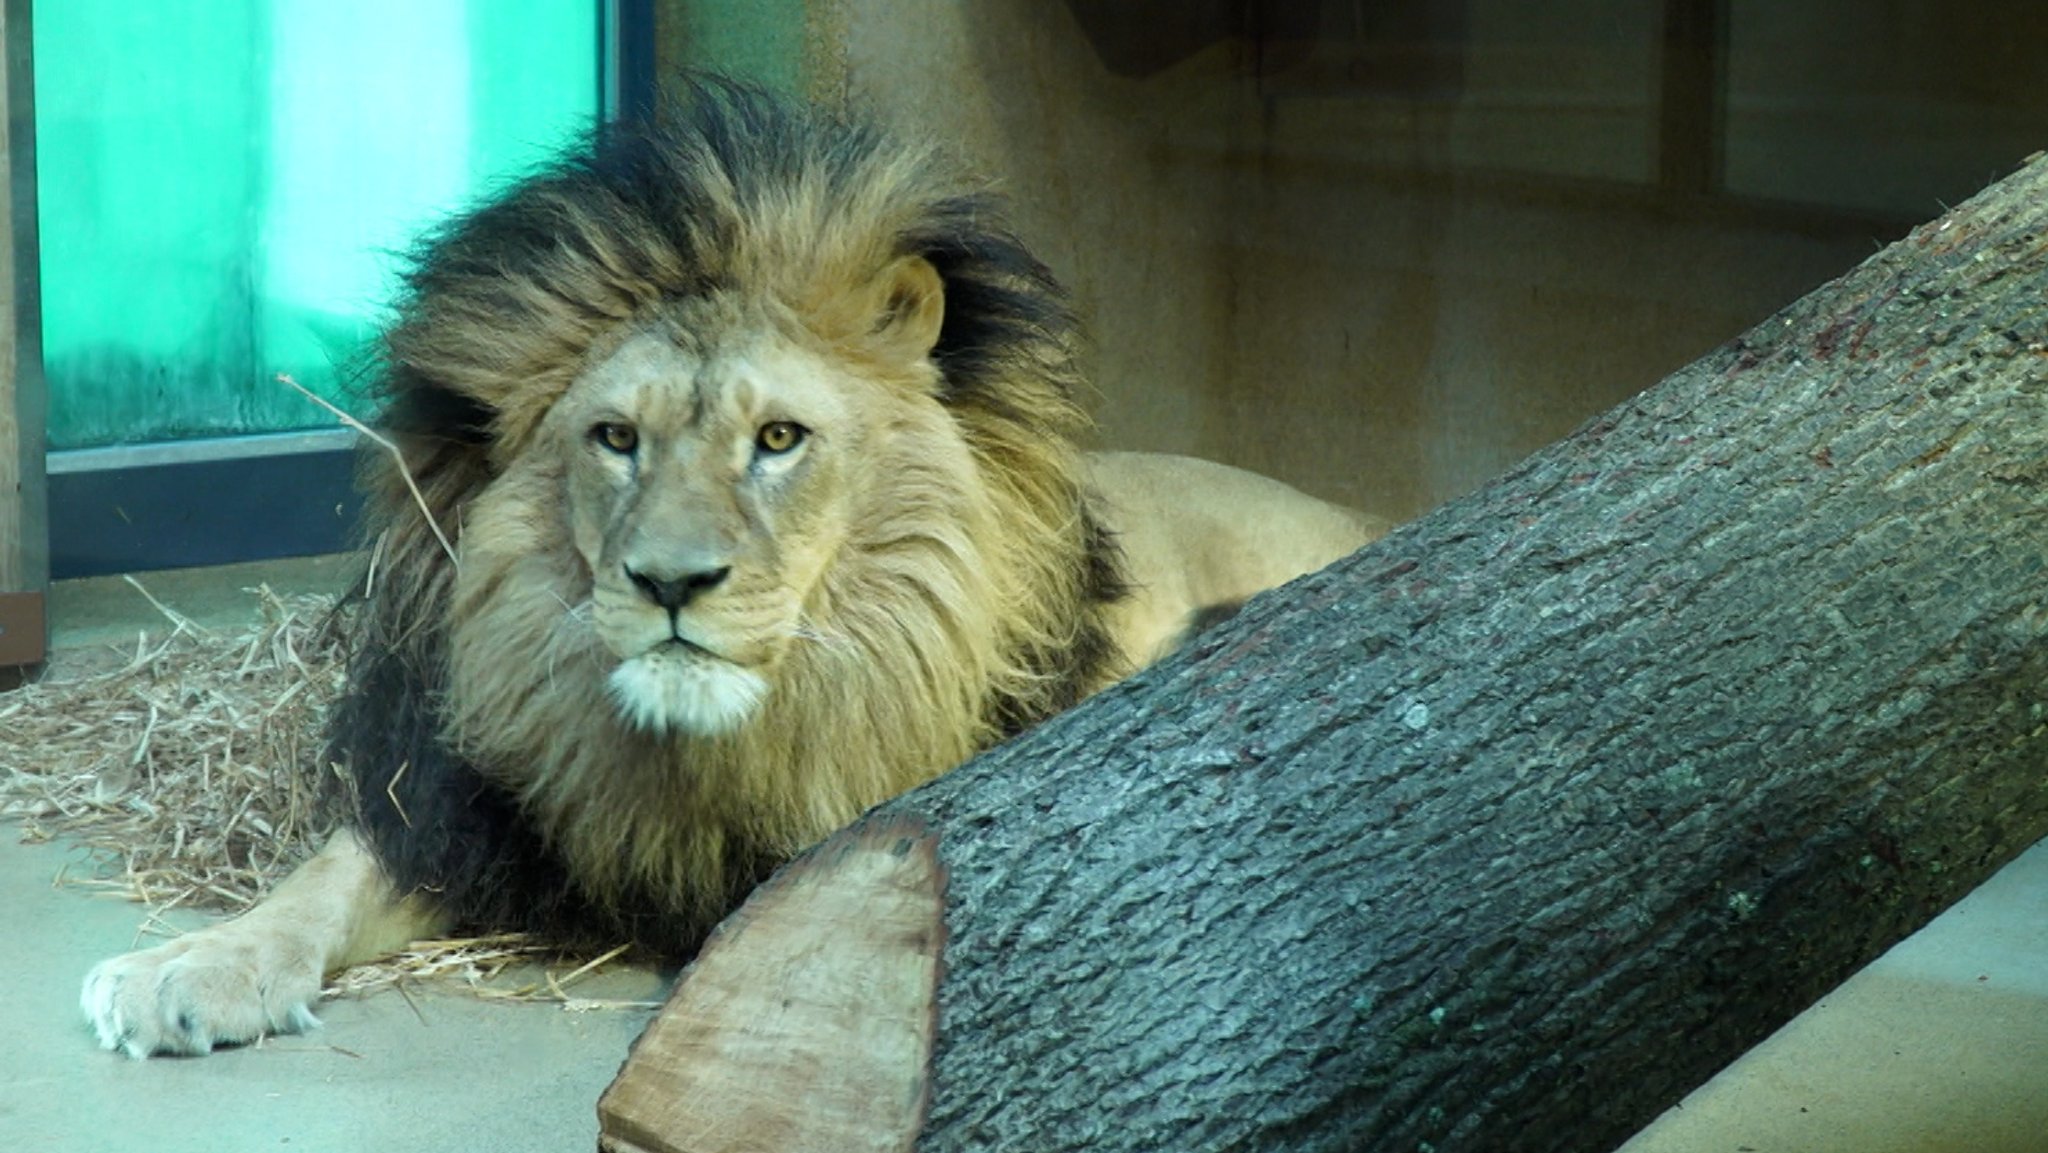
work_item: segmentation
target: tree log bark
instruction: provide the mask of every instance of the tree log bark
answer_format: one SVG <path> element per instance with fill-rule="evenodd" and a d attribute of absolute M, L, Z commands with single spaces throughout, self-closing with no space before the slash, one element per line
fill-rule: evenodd
<path fill-rule="evenodd" d="M 946 928 L 929 1058 L 877 1055 L 900 1095 L 925 1099 L 919 1150 L 1591 1150 L 1611 1148 L 1852 971 L 1919 926 L 2048 830 L 2048 602 L 2048 164 L 2039 161 L 1493 483 L 1248 609 L 1186 652 L 882 809 L 776 878 L 720 932 L 675 996 L 684 1005 L 711 969 L 785 989 L 844 931 L 828 919 L 756 933 L 795 894 L 918 827 L 940 867 L 923 873 Z M 788 1036 L 778 1067 L 693 1150 L 798 1147 L 816 1062 L 839 1050 Z M 670 1084 L 719 1050 L 656 1045 L 649 1034 L 619 1083 Z M 888 957 L 853 950 L 848 963 L 922 972 L 940 938 L 908 933 Z M 836 1147 L 906 1147 L 878 1130 Z M 746 1034 L 760 1021 L 738 1012 L 710 1027 Z M 599 1110 L 610 1134 L 619 1085 Z"/>

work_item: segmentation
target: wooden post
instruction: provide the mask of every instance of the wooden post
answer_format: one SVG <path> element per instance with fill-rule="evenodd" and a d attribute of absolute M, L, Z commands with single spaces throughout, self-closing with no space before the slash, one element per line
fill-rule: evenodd
<path fill-rule="evenodd" d="M 6 115 L 0 119 L 0 186 L 8 192 L 0 201 L 0 668 L 34 665 L 44 659 L 47 637 L 43 597 L 49 576 L 44 465 L 45 394 L 41 369 L 36 206 L 32 44 L 28 0 L 7 0 L 0 8 L 0 88 L 4 94 Z"/>
<path fill-rule="evenodd" d="M 876 998 L 868 1025 L 822 1014 L 813 1033 L 774 1032 L 774 1060 L 713 1094 L 671 1093 L 659 1134 L 696 1153 L 774 1148 L 1269 1151 L 1380 1149 L 1586 1153 L 1610 1148 L 2048 832 L 2048 198 L 2048 162 L 2039 161 L 1477 492 L 1245 610 L 1176 658 L 877 810 L 832 845 L 791 865 L 722 931 L 621 1075 L 641 1100 L 712 1081 L 729 1055 L 769 1047 L 763 1008 L 852 982 L 907 991 L 931 971 L 930 932 L 856 935 L 874 825 L 934 858 L 891 907 L 940 909 L 945 927 L 928 1059 L 908 1044 L 849 1051 L 845 1038 L 925 1018 L 898 997 Z M 876 1101 L 925 1103 L 914 1138 L 897 1111 L 836 1109 L 851 1061 Z M 662 1147 L 624 1129 L 610 1096 L 599 1118 L 613 1149 Z M 791 894 L 845 893 L 848 904 L 785 917 Z"/>

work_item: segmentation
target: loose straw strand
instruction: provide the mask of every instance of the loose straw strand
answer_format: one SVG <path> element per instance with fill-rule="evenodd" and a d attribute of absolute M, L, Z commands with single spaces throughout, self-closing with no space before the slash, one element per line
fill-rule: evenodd
<path fill-rule="evenodd" d="M 452 563 L 459 567 L 459 560 L 452 544 L 443 532 L 411 474 L 408 464 L 399 446 L 329 401 L 305 387 L 288 374 L 279 373 L 276 380 L 287 385 L 390 453 L 398 465 L 401 477 L 422 513 L 426 523 Z"/>

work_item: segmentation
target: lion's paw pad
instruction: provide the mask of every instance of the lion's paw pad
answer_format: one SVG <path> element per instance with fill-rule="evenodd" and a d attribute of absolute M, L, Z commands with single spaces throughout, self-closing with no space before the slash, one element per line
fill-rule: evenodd
<path fill-rule="evenodd" d="M 268 1034 L 297 1033 L 319 1025 L 309 1006 L 320 990 L 319 967 L 309 961 L 299 962 L 257 944 L 217 939 L 209 929 L 163 946 L 119 956 L 100 963 L 85 977 L 80 1004 L 102 1047 L 139 1059 L 155 1054 L 203 1055 L 217 1046 L 249 1042 Z"/>

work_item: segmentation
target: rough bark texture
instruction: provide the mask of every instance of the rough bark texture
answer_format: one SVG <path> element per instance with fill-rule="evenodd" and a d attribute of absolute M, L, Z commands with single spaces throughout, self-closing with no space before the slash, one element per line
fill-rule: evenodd
<path fill-rule="evenodd" d="M 1247 611 L 1182 655 L 889 806 L 871 819 L 923 821 L 937 835 L 947 932 L 922 1150 L 1593 1150 L 1608 1148 L 2048 831 L 2048 645 L 2048 310 L 2048 167 L 2039 162 L 1494 483 Z M 776 982 L 805 947 L 766 939 L 739 963 Z"/>

